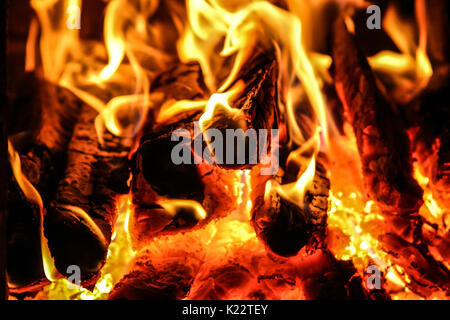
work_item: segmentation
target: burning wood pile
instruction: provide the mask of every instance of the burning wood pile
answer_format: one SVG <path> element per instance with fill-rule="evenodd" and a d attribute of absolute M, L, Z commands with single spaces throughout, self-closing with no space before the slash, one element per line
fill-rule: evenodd
<path fill-rule="evenodd" d="M 450 218 L 450 135 L 448 17 L 448 2 L 419 0 L 406 4 L 400 1 L 236 1 L 200 0 L 138 1 L 124 0 L 98 1 L 31 1 L 30 27 L 26 32 L 26 51 L 18 53 L 8 46 L 8 59 L 25 58 L 24 73 L 10 73 L 8 128 L 9 172 L 6 211 L 6 273 L 10 299 L 445 299 L 450 295 Z M 17 12 L 10 7 L 7 18 L 10 22 Z"/>

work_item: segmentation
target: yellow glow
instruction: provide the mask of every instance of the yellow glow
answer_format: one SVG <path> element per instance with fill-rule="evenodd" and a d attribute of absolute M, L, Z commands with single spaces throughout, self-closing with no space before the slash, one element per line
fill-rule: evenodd
<path fill-rule="evenodd" d="M 192 200 L 176 199 L 169 199 L 165 200 L 159 201 L 159 205 L 165 209 L 169 213 L 174 216 L 181 210 L 188 210 L 193 212 L 195 216 L 198 220 L 202 220 L 206 218 L 207 214 L 202 205 L 196 201 Z"/>

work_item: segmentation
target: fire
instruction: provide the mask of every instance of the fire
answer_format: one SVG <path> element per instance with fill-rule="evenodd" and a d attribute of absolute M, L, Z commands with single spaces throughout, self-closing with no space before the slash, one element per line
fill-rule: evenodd
<path fill-rule="evenodd" d="M 369 58 L 371 65 L 375 70 L 383 71 L 392 74 L 399 74 L 403 80 L 409 74 L 415 74 L 415 92 L 418 92 L 426 86 L 433 73 L 431 64 L 426 53 L 427 33 L 425 17 L 426 13 L 425 4 L 423 0 L 415 0 L 417 24 L 419 31 L 418 40 L 415 39 L 414 25 L 400 17 L 393 4 L 388 7 L 383 22 L 383 26 L 401 53 L 389 51 L 382 51 L 374 56 Z"/>
<path fill-rule="evenodd" d="M 32 0 L 32 5 L 39 19 L 42 68 L 46 78 L 70 90 L 99 113 L 95 123 L 99 142 L 104 143 L 102 135 L 104 127 L 114 135 L 136 140 L 150 112 L 155 112 L 155 123 L 165 124 L 176 116 L 192 110 L 201 110 L 200 127 L 205 132 L 216 115 L 240 124 L 244 113 L 233 105 L 232 100 L 243 90 L 245 83 L 238 81 L 232 86 L 256 45 L 273 51 L 280 66 L 278 103 L 281 115 L 281 130 L 285 131 L 286 160 L 301 169 L 293 182 L 282 184 L 274 178 L 265 181 L 265 198 L 274 193 L 300 208 L 304 208 L 306 192 L 313 186 L 319 157 L 324 153 L 328 157 L 327 175 L 331 182 L 328 212 L 327 246 L 336 259 L 352 261 L 362 279 L 369 264 L 381 267 L 386 283 L 385 289 L 394 292 L 393 299 L 414 296 L 406 287 L 411 282 L 402 268 L 392 262 L 382 249 L 378 238 L 385 228 L 385 219 L 376 203 L 365 194 L 356 139 L 349 125 L 344 125 L 344 133 L 339 132 L 325 101 L 324 86 L 332 81 L 328 70 L 333 62 L 330 56 L 317 52 L 313 31 L 314 19 L 326 1 L 286 1 L 286 10 L 268 1 L 186 0 L 186 22 L 174 13 L 172 31 L 177 37 L 172 53 L 162 46 L 165 30 L 151 25 L 161 1 L 140 1 L 140 5 L 128 0 L 110 0 L 106 8 L 104 23 L 104 42 L 81 40 L 77 29 L 67 29 L 66 22 L 68 9 L 82 6 L 82 0 Z M 228 290 L 221 298 L 228 299 L 264 298 L 283 299 L 305 299 L 302 276 L 309 273 L 307 266 L 320 256 L 304 257 L 301 252 L 292 258 L 270 258 L 250 222 L 253 204 L 251 194 L 257 186 L 252 184 L 251 170 L 236 170 L 229 174 L 233 179 L 235 210 L 225 217 L 210 221 L 201 228 L 172 235 L 156 237 L 145 248 L 135 248 L 129 227 L 133 212 L 131 193 L 117 200 L 118 215 L 105 265 L 92 291 L 72 284 L 57 273 L 42 231 L 42 253 L 46 276 L 50 283 L 37 295 L 36 299 L 105 299 L 124 275 L 137 255 L 146 250 L 151 252 L 153 261 L 179 260 L 194 261 L 199 270 L 185 299 L 210 298 L 217 285 L 210 277 L 211 273 L 224 268 L 238 274 L 244 284 Z M 419 36 L 415 41 L 413 26 L 409 21 L 403 21 L 392 4 L 384 16 L 383 26 L 401 53 L 382 51 L 368 59 L 374 71 L 387 73 L 397 80 L 413 74 L 417 92 L 424 88 L 434 73 L 426 53 L 427 36 L 424 0 L 416 0 L 416 14 Z M 207 86 L 212 95 L 206 100 L 162 100 L 161 96 L 149 92 L 155 75 L 168 65 L 177 61 L 199 63 Z M 427 177 L 416 167 L 415 178 L 425 190 L 424 203 L 419 213 L 430 222 L 441 225 L 446 210 L 434 197 Z M 169 215 L 176 216 L 181 210 L 187 211 L 199 221 L 206 219 L 208 214 L 198 201 L 184 199 L 164 199 L 157 202 Z M 27 198 L 39 205 L 42 220 L 44 212 L 41 196 L 20 171 L 20 158 L 9 144 L 9 154 L 14 176 Z M 33 53 L 38 36 L 37 23 L 32 22 L 27 43 L 26 70 L 34 70 L 37 64 Z M 101 231 L 87 213 L 80 208 L 70 207 L 71 211 L 90 224 L 102 242 L 107 243 Z M 335 1 L 343 4 L 364 8 L 365 1 Z M 298 118 L 305 107 L 311 116 L 307 119 Z M 176 255 L 183 249 L 190 254 L 181 258 Z M 352 20 L 348 17 L 346 22 L 354 28 Z M 168 0 L 166 6 L 177 6 Z M 283 274 L 278 280 L 274 274 Z"/>

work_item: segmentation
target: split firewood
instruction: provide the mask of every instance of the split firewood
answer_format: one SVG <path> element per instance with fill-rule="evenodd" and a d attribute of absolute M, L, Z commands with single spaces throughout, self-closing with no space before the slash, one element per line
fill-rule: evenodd
<path fill-rule="evenodd" d="M 220 92 L 229 92 L 232 90 L 237 90 L 234 96 L 230 98 L 229 105 L 232 109 L 222 108 L 222 106 L 217 106 L 210 119 L 206 120 L 203 125 L 205 130 L 210 129 L 218 129 L 223 133 L 224 141 L 224 145 L 227 145 L 229 138 L 234 140 L 236 137 L 227 137 L 226 130 L 231 129 L 237 130 L 242 129 L 240 133 L 237 134 L 237 138 L 245 140 L 245 150 L 250 150 L 249 139 L 245 134 L 248 129 L 252 129 L 256 130 L 257 150 L 260 150 L 258 129 L 264 129 L 268 130 L 266 141 L 266 146 L 270 151 L 271 143 L 271 128 L 278 128 L 278 110 L 277 105 L 278 93 L 277 89 L 278 71 L 278 63 L 273 51 L 259 47 L 255 47 L 253 51 L 248 57 L 246 62 L 230 84 Z M 249 168 L 261 160 L 253 158 L 258 155 L 246 151 L 244 163 L 242 164 L 238 162 L 238 151 L 235 147 L 232 161 L 226 161 L 227 157 L 226 149 L 224 150 L 223 157 L 223 163 L 217 164 L 221 167 L 232 169 L 240 169 Z"/>
<path fill-rule="evenodd" d="M 417 211 L 423 203 L 422 196 L 422 191 L 412 176 L 412 167 L 409 152 L 409 142 L 402 124 L 394 113 L 394 106 L 379 90 L 374 76 L 367 61 L 358 48 L 342 20 L 337 20 L 335 28 L 333 53 L 334 65 L 334 78 L 337 91 L 354 129 L 363 168 L 363 175 L 370 199 L 376 200 L 384 215 L 386 226 L 386 234 L 380 238 L 381 243 L 397 264 L 404 268 L 411 277 L 417 276 L 417 271 L 440 289 L 447 290 L 446 285 L 440 279 L 433 276 L 433 269 L 428 270 L 419 264 L 411 263 L 411 254 L 421 252 L 419 243 L 423 240 L 422 231 L 423 220 Z M 432 257 L 426 257 L 427 265 L 436 263 Z M 401 242 L 410 249 L 400 250 L 401 246 L 392 244 L 397 244 Z M 444 266 L 443 273 L 449 273 Z"/>
<path fill-rule="evenodd" d="M 392 102 L 387 99 L 378 88 L 376 80 L 366 59 L 355 44 L 354 40 L 347 30 L 343 21 L 338 19 L 335 27 L 333 55 L 334 75 L 336 90 L 347 114 L 348 119 L 353 126 L 355 134 L 363 168 L 363 174 L 369 197 L 377 202 L 383 211 L 391 213 L 417 215 L 418 210 L 422 204 L 422 191 L 412 176 L 412 166 L 409 151 L 408 137 L 400 120 L 395 113 L 395 107 Z"/>
<path fill-rule="evenodd" d="M 202 111 L 201 109 L 194 109 L 188 112 L 179 112 L 166 117 L 161 115 L 166 111 L 164 108 L 174 102 L 181 100 L 207 100 L 209 93 L 204 83 L 201 69 L 198 63 L 180 63 L 157 76 L 152 84 L 151 94 L 161 96 L 162 105 L 156 107 L 157 121 L 151 114 L 144 128 L 139 147 L 132 157 L 131 165 L 132 173 L 131 190 L 133 203 L 135 207 L 132 223 L 134 244 L 141 247 L 156 236 L 184 231 L 203 225 L 210 220 L 224 215 L 233 209 L 233 199 L 230 175 L 218 168 L 205 162 L 195 164 L 193 158 L 193 152 L 189 151 L 189 158 L 192 164 L 176 164 L 172 161 L 171 152 L 179 142 L 171 140 L 172 133 L 178 129 L 186 129 L 189 133 L 192 141 L 199 132 L 194 132 L 194 121 L 198 121 Z M 220 185 L 219 181 L 229 187 L 227 189 Z M 207 146 L 202 142 L 202 151 Z"/>
<path fill-rule="evenodd" d="M 152 300 L 180 300 L 184 298 L 189 291 L 192 283 L 201 265 L 201 260 L 197 259 L 194 253 L 176 249 L 172 252 L 168 252 L 162 257 L 156 257 L 155 253 L 148 249 L 141 251 L 134 260 L 129 271 L 114 288 L 110 294 L 108 299 L 115 300 L 141 300 L 145 299 Z"/>
<path fill-rule="evenodd" d="M 183 122 L 169 127 L 167 132 L 153 134 L 142 138 L 140 146 L 132 158 L 132 175 L 131 190 L 133 203 L 135 207 L 133 221 L 133 235 L 135 242 L 138 246 L 145 244 L 154 237 L 188 230 L 202 226 L 214 218 L 222 217 L 231 211 L 234 205 L 233 184 L 232 176 L 224 170 L 203 161 L 198 164 L 194 164 L 193 143 L 190 139 L 188 148 L 190 164 L 174 164 L 171 153 L 179 142 L 171 140 L 173 130 L 183 128 L 194 134 L 192 122 L 185 123 Z M 201 147 L 206 147 L 203 143 Z"/>
<path fill-rule="evenodd" d="M 96 131 L 95 122 L 98 112 L 84 104 L 67 150 L 67 162 L 64 174 L 58 185 L 54 199 L 47 211 L 44 222 L 44 229 L 55 264 L 60 273 L 66 274 L 66 270 L 69 265 L 78 265 L 81 270 L 81 279 L 88 279 L 99 271 L 105 260 L 108 246 L 111 239 L 112 229 L 116 216 L 116 202 L 118 195 L 128 193 L 127 179 L 129 178 L 128 163 L 129 148 L 123 139 L 108 132 L 103 132 L 103 144 L 100 143 Z"/>
<path fill-rule="evenodd" d="M 255 229 L 257 235 L 265 244 L 269 251 L 281 256 L 291 256 L 295 255 L 307 244 L 314 246 L 323 242 L 323 238 L 325 233 L 328 202 L 328 196 L 330 184 L 326 175 L 326 171 L 320 162 L 317 162 L 314 176 L 312 184 L 305 192 L 303 199 L 304 203 L 294 203 L 282 197 L 276 192 L 271 192 L 267 194 L 266 187 L 267 181 L 270 176 L 253 175 L 253 181 L 252 199 L 253 204 L 251 216 L 252 224 Z M 299 171 L 297 167 L 294 173 L 288 169 L 282 177 L 279 176 L 274 178 L 283 184 L 290 182 L 296 181 L 296 176 Z"/>
<path fill-rule="evenodd" d="M 143 130 L 144 135 L 156 131 L 162 131 L 165 127 L 189 118 L 202 111 L 198 109 L 194 109 L 190 111 L 172 113 L 167 116 L 163 116 L 164 107 L 169 106 L 177 101 L 184 100 L 196 101 L 197 100 L 205 100 L 209 97 L 209 92 L 203 80 L 203 75 L 199 64 L 194 61 L 189 63 L 179 63 L 159 74 L 152 83 L 151 88 L 151 93 L 159 103 L 154 106 L 148 116 L 145 124 Z"/>
<path fill-rule="evenodd" d="M 8 213 L 6 221 L 7 225 L 5 234 L 7 239 L 7 247 L 5 251 L 7 256 L 7 267 L 8 281 L 11 288 L 23 287 L 35 283 L 44 277 L 41 250 L 41 214 L 39 206 L 26 197 L 25 192 L 24 194 L 11 171 L 8 187 L 8 200 L 6 209 Z"/>
<path fill-rule="evenodd" d="M 51 200 L 60 176 L 64 169 L 64 158 L 66 149 L 71 136 L 81 108 L 81 101 L 68 90 L 57 85 L 50 83 L 33 73 L 29 73 L 24 76 L 24 84 L 26 83 L 28 89 L 14 102 L 14 112 L 19 113 L 15 116 L 11 115 L 17 125 L 10 130 L 20 130 L 20 133 L 11 137 L 11 141 L 21 157 L 21 164 L 22 172 L 30 182 L 37 189 L 45 203 Z M 21 110 L 25 110 L 24 114 L 20 114 Z"/>
<path fill-rule="evenodd" d="M 9 127 L 12 133 L 18 133 L 10 137 L 12 143 L 20 155 L 20 168 L 23 175 L 36 189 L 39 193 L 45 206 L 52 200 L 57 184 L 57 179 L 62 176 L 65 152 L 73 130 L 81 104 L 77 98 L 67 90 L 42 79 L 34 73 L 29 73 L 24 76 L 23 82 L 28 88 L 12 103 L 17 116 L 11 115 L 11 119 L 15 119 Z M 10 166 L 6 166 L 11 173 L 8 181 L 7 228 L 7 236 L 8 272 L 9 282 L 12 287 L 23 287 L 41 280 L 44 276 L 41 252 L 41 212 L 36 202 L 26 197 L 14 175 L 12 175 Z M 21 116 L 19 110 L 24 110 Z"/>

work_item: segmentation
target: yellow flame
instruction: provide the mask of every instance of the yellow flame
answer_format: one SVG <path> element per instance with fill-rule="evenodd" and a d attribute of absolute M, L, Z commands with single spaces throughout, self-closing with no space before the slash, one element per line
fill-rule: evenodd
<path fill-rule="evenodd" d="M 235 118 L 241 115 L 241 111 L 230 106 L 229 102 L 235 95 L 241 91 L 244 85 L 240 80 L 232 89 L 225 93 L 216 93 L 211 96 L 206 105 L 205 111 L 200 118 L 199 121 L 200 128 L 203 130 L 207 129 L 208 125 L 213 119 L 214 115 L 219 112 L 224 113 L 223 117 L 227 117 L 231 119 Z"/>
<path fill-rule="evenodd" d="M 116 71 L 121 63 L 125 55 L 125 43 L 123 33 L 123 26 L 124 20 L 123 13 L 128 14 L 128 11 L 123 8 L 125 1 L 119 0 L 113 0 L 109 2 L 106 10 L 104 24 L 104 36 L 109 58 L 109 62 L 107 66 L 104 67 L 100 74 L 100 78 L 103 80 L 109 79 Z"/>
<path fill-rule="evenodd" d="M 176 199 L 166 199 L 157 203 L 167 211 L 167 212 L 173 216 L 175 216 L 179 211 L 183 210 L 187 210 L 193 213 L 198 220 L 202 220 L 206 218 L 207 214 L 202 205 L 196 201 L 192 200 Z"/>
<path fill-rule="evenodd" d="M 315 175 L 315 155 L 310 160 L 306 170 L 302 173 L 300 175 L 296 182 L 281 185 L 274 180 L 269 180 L 266 185 L 265 194 L 265 199 L 270 193 L 275 193 L 279 195 L 283 198 L 297 205 L 302 208 L 304 207 L 304 196 L 307 189 L 312 183 Z"/>
<path fill-rule="evenodd" d="M 373 69 L 396 74 L 414 74 L 416 78 L 417 84 L 416 92 L 425 87 L 433 73 L 432 67 L 426 52 L 427 39 L 426 12 L 424 0 L 415 0 L 415 9 L 416 17 L 419 33 L 418 43 L 416 43 L 414 33 L 415 35 L 414 26 L 401 18 L 393 5 L 388 6 L 383 22 L 383 27 L 401 52 L 401 54 L 389 51 L 383 51 L 370 58 L 369 61 Z"/>
<path fill-rule="evenodd" d="M 425 204 L 420 208 L 420 214 L 430 221 L 434 223 L 438 223 L 438 224 L 442 223 L 442 217 L 445 211 L 434 198 L 433 194 L 429 186 L 430 179 L 421 173 L 416 163 L 415 162 L 414 169 L 414 177 L 417 181 L 424 191 L 423 199 Z"/>
<path fill-rule="evenodd" d="M 300 19 L 295 15 L 268 2 L 260 1 L 243 2 L 242 5 L 238 5 L 234 12 L 228 11 L 220 1 L 189 0 L 188 5 L 189 25 L 179 43 L 179 55 L 186 60 L 197 60 L 201 65 L 210 88 L 216 89 L 213 73 L 217 68 L 216 63 L 209 57 L 214 57 L 214 50 L 224 35 L 225 37 L 221 55 L 226 57 L 236 53 L 234 64 L 227 78 L 217 91 L 221 92 L 233 82 L 238 72 L 243 66 L 255 43 L 268 47 L 277 47 L 281 49 L 281 68 L 287 72 L 286 78 L 290 81 L 295 77 L 300 79 L 313 108 L 317 115 L 322 132 L 327 138 L 326 111 L 325 104 L 315 70 L 302 43 L 302 28 Z"/>

